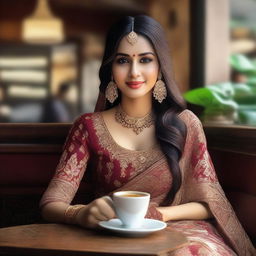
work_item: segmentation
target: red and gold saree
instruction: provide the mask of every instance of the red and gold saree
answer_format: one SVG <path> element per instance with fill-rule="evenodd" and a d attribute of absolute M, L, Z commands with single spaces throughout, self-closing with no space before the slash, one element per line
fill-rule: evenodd
<path fill-rule="evenodd" d="M 63 153 L 55 174 L 41 201 L 41 206 L 53 201 L 61 201 L 69 204 L 73 200 L 85 172 L 91 177 L 93 190 L 95 198 L 109 194 L 116 190 L 137 190 L 151 193 L 151 201 L 147 216 L 149 218 L 162 219 L 161 214 L 156 207 L 167 203 L 166 198 L 172 184 L 172 178 L 166 158 L 158 144 L 146 150 L 137 151 L 125 149 L 115 142 L 108 130 L 100 112 L 95 113 L 82 115 L 73 125 L 65 144 Z M 202 202 L 208 204 L 214 216 L 214 220 L 204 221 L 195 221 L 189 220 L 169 222 L 167 228 L 179 230 L 187 235 L 189 242 L 186 246 L 175 251 L 172 255 L 194 256 L 201 255 L 233 255 L 248 256 L 256 255 L 253 246 L 236 217 L 219 184 L 210 158 L 207 150 L 205 138 L 201 124 L 197 117 L 186 109 L 179 116 L 187 126 L 187 136 L 184 151 L 180 163 L 180 167 L 182 174 L 182 184 L 171 205 L 177 205 L 189 202 Z"/>

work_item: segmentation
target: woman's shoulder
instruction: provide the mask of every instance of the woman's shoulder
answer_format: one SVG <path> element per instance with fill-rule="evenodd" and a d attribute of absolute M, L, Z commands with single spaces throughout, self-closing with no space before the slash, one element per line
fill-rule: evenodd
<path fill-rule="evenodd" d="M 97 112 L 93 112 L 81 114 L 77 119 L 80 120 L 89 120 L 97 118 L 99 115 L 104 116 L 112 114 L 113 110 L 114 109 L 110 109 L 108 110 Z"/>
<path fill-rule="evenodd" d="M 178 115 L 181 120 L 186 124 L 195 123 L 201 124 L 201 122 L 197 116 L 191 111 L 187 109 L 183 110 L 183 111 L 178 114 L 180 115 Z"/>
<path fill-rule="evenodd" d="M 78 116 L 74 121 L 72 126 L 86 127 L 90 126 L 91 123 L 93 123 L 93 119 L 94 121 L 97 115 L 98 117 L 99 113 L 100 112 L 92 112 L 90 113 L 84 113 Z"/>
<path fill-rule="evenodd" d="M 107 111 L 96 112 L 86 113 L 82 114 L 76 118 L 77 119 L 73 122 L 73 126 L 77 126 L 84 127 L 88 129 L 97 127 L 98 125 L 103 123 L 104 125 L 104 121 L 108 119 L 109 117 L 109 116 L 113 115 L 113 110 L 105 110 Z"/>
<path fill-rule="evenodd" d="M 197 116 L 191 111 L 187 109 L 186 109 L 179 114 L 179 118 L 184 122 L 187 128 L 187 134 L 193 135 L 198 134 L 203 132 L 203 127 L 201 122 Z"/>
<path fill-rule="evenodd" d="M 89 113 L 84 113 L 80 115 L 77 119 L 80 120 L 88 120 L 94 118 L 94 117 L 97 112 L 91 112 Z"/>
<path fill-rule="evenodd" d="M 89 113 L 84 113 L 77 117 L 75 121 L 76 122 L 87 122 L 87 121 L 95 119 L 97 117 L 103 113 L 101 112 L 91 112 Z"/>

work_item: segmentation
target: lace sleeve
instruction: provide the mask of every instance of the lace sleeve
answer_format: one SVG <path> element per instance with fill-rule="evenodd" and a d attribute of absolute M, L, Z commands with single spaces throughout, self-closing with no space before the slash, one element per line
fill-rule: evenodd
<path fill-rule="evenodd" d="M 74 197 L 77 191 L 86 168 L 89 157 L 89 151 L 87 145 L 87 138 L 88 134 L 82 121 L 82 117 L 79 117 L 74 123 L 70 131 L 64 146 L 63 152 L 58 165 L 56 169 L 55 173 L 51 181 L 40 202 L 40 207 L 41 207 L 51 202 L 61 202 L 70 203 Z"/>

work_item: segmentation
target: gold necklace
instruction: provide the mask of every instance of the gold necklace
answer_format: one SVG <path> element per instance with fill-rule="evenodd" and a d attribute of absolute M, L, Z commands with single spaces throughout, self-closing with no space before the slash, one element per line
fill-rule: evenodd
<path fill-rule="evenodd" d="M 128 128 L 132 128 L 132 130 L 138 135 L 141 131 L 142 133 L 143 129 L 151 126 L 154 124 L 154 120 L 155 120 L 153 113 L 150 113 L 141 118 L 131 117 L 126 114 L 123 110 L 119 104 L 116 109 L 115 116 L 115 120 L 119 123 L 124 127 Z"/>

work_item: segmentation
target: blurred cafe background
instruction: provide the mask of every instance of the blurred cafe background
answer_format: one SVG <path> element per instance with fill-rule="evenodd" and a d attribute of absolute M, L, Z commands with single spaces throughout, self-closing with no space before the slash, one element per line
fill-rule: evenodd
<path fill-rule="evenodd" d="M 159 21 L 166 31 L 172 52 L 175 77 L 183 93 L 194 88 L 203 87 L 216 82 L 224 82 L 232 78 L 225 75 L 216 79 L 207 79 L 207 73 L 211 66 L 207 67 L 200 52 L 207 51 L 207 45 L 216 43 L 212 41 L 208 42 L 200 33 L 206 27 L 200 12 L 211 1 L 167 0 L 0 0 L 0 122 L 12 122 L 16 123 L 31 122 L 71 122 L 81 113 L 93 111 L 98 91 L 99 82 L 98 73 L 104 46 L 104 40 L 108 27 L 116 20 L 125 15 L 147 14 Z M 225 54 L 221 57 L 226 59 L 224 65 L 228 66 L 228 59 L 230 54 L 240 54 L 247 58 L 255 59 L 256 21 L 255 23 L 256 0 L 225 0 L 221 1 L 217 0 L 226 6 L 222 10 L 228 10 L 228 26 L 219 26 L 219 31 L 227 29 L 224 34 L 230 42 L 229 48 L 223 45 Z M 244 78 L 242 73 L 234 72 L 230 66 L 223 69 L 219 61 L 219 71 L 225 70 L 236 79 Z M 218 32 L 213 40 L 220 44 L 227 39 L 220 39 Z M 221 13 L 216 10 L 213 19 L 217 21 Z"/>
<path fill-rule="evenodd" d="M 59 161 L 64 143 L 72 122 L 81 113 L 93 111 L 98 91 L 99 83 L 98 72 L 102 57 L 106 32 L 111 24 L 125 15 L 147 14 L 157 20 L 164 28 L 170 47 L 174 77 L 190 109 L 201 118 L 207 141 L 207 146 L 221 184 L 243 226 L 256 246 L 256 171 L 256 27 L 256 0 L 0 0 L 0 227 L 38 223 L 42 222 L 38 207 L 38 203 L 50 180 Z M 86 202 L 91 197 L 86 187 L 81 186 L 76 203 Z"/>

